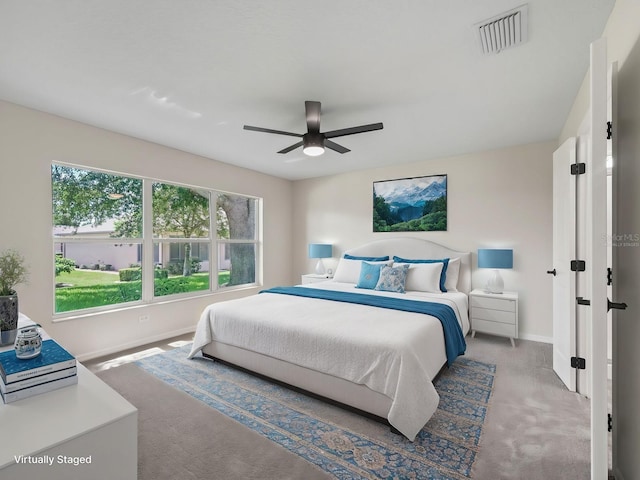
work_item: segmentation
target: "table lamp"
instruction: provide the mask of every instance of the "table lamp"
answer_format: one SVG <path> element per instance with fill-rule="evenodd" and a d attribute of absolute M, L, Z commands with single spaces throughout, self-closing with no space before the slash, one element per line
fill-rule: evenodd
<path fill-rule="evenodd" d="M 478 268 L 490 268 L 494 269 L 493 276 L 489 278 L 485 287 L 485 293 L 501 294 L 504 290 L 504 283 L 501 275 L 499 269 L 509 269 L 513 268 L 513 250 L 509 249 L 478 249 Z"/>
<path fill-rule="evenodd" d="M 309 244 L 308 249 L 308 257 L 314 259 L 318 259 L 315 269 L 315 273 L 319 275 L 326 275 L 325 267 L 322 260 L 324 258 L 332 258 L 332 244 Z"/>

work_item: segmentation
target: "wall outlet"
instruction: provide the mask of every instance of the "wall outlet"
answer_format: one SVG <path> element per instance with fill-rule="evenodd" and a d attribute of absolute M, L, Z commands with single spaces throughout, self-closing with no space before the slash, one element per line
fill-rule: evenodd
<path fill-rule="evenodd" d="M 139 323 L 141 323 L 148 322 L 150 319 L 149 315 L 142 315 L 140 316 L 139 317 Z"/>

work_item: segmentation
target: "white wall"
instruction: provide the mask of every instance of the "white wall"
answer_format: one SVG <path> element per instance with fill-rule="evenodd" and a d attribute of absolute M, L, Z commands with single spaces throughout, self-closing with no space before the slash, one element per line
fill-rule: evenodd
<path fill-rule="evenodd" d="M 18 286 L 20 310 L 38 323 L 81 359 L 111 352 L 193 330 L 203 308 L 207 304 L 258 292 L 255 288 L 127 309 L 65 321 L 52 323 L 53 299 L 53 247 L 52 234 L 50 169 L 52 161 L 66 162 L 128 174 L 153 177 L 161 180 L 262 197 L 264 201 L 264 253 L 264 285 L 288 284 L 292 282 L 291 239 L 291 208 L 292 186 L 291 182 L 86 125 L 0 101 L 0 227 L 0 250 L 16 248 L 27 258 L 31 273 L 29 285 Z M 149 322 L 139 323 L 140 315 L 149 316 Z"/>
<path fill-rule="evenodd" d="M 542 341 L 551 341 L 552 333 L 551 303 L 551 277 L 545 273 L 552 265 L 552 154 L 556 147 L 556 142 L 550 142 L 362 171 L 294 182 L 293 242 L 294 274 L 299 275 L 313 271 L 314 262 L 306 258 L 307 243 L 325 242 L 334 244 L 334 254 L 337 259 L 342 251 L 370 241 L 396 235 L 424 238 L 459 250 L 473 252 L 473 287 L 483 287 L 489 272 L 475 269 L 477 249 L 483 247 L 506 247 L 514 249 L 514 270 L 503 272 L 506 290 L 517 290 L 520 295 L 520 330 L 522 337 Z M 372 185 L 374 181 L 431 175 L 448 174 L 448 232 L 396 233 L 372 233 Z"/>

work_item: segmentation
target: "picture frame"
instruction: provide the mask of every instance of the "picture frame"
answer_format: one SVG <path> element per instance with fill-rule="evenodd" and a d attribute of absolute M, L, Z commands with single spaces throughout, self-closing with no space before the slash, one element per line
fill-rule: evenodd
<path fill-rule="evenodd" d="M 373 181 L 373 232 L 441 231 L 447 231 L 447 174 L 378 181 Z"/>

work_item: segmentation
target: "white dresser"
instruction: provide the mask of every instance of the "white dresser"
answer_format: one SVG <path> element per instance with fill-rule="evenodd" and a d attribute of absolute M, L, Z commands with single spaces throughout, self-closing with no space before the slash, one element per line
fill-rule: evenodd
<path fill-rule="evenodd" d="M 137 478 L 137 409 L 110 387 L 78 362 L 77 366 L 78 384 L 66 387 L 7 404 L 0 402 L 0 480 L 87 480 L 133 480 Z"/>
<path fill-rule="evenodd" d="M 507 337 L 511 339 L 512 346 L 515 346 L 515 341 L 518 337 L 518 292 L 505 292 L 501 294 L 495 294 L 487 293 L 479 289 L 475 289 L 469 294 L 470 302 L 470 319 L 472 334 L 472 338 L 478 332 Z"/>

